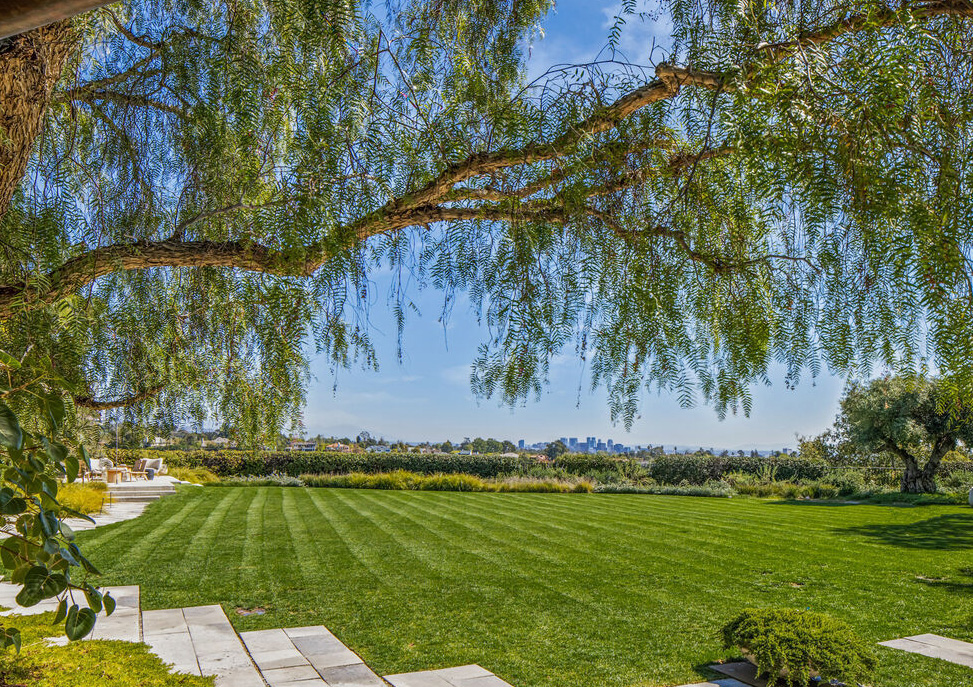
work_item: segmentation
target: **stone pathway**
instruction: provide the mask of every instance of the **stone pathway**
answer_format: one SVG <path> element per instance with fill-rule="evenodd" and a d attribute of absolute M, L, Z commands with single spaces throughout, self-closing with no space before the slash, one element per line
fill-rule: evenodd
<path fill-rule="evenodd" d="M 177 671 L 197 675 L 215 675 L 217 687 L 264 687 L 264 682 L 220 605 L 180 608 L 142 612 L 143 639 L 153 652 Z"/>
<path fill-rule="evenodd" d="M 483 668 L 475 664 L 465 666 L 443 669 L 409 673 L 386 676 L 385 680 L 394 687 L 512 687 L 509 684 Z"/>
<path fill-rule="evenodd" d="M 973 644 L 932 634 L 922 634 L 914 636 L 883 642 L 880 645 L 943 660 L 973 668 Z"/>
<path fill-rule="evenodd" d="M 324 626 L 305 627 L 244 632 L 240 635 L 254 661 L 270 687 L 386 687 L 385 683 L 371 670 L 367 667 L 361 658 L 342 643 Z"/>
<path fill-rule="evenodd" d="M 713 681 L 701 683 L 694 683 L 681 686 L 682 687 L 749 687 L 746 684 L 735 679 L 729 678 L 724 679 L 720 679 Z"/>
<path fill-rule="evenodd" d="M 737 684 L 743 683 L 743 685 L 750 687 L 766 687 L 768 680 L 757 677 L 757 667 L 747 661 L 736 661 L 732 662 L 710 665 L 709 668 L 717 672 L 735 680 Z M 736 687 L 736 685 L 731 685 L 731 687 Z"/>

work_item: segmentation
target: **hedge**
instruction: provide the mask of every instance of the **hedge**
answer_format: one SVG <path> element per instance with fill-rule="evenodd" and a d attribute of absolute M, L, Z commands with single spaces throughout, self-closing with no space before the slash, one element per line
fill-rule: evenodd
<path fill-rule="evenodd" d="M 517 474 L 535 463 L 532 459 L 499 455 L 418 454 L 412 453 L 352 453 L 288 451 L 274 452 L 254 452 L 230 450 L 166 451 L 120 449 L 108 451 L 108 457 L 117 462 L 131 464 L 142 458 L 162 457 L 169 467 L 206 468 L 221 476 L 263 476 L 275 473 L 296 476 L 307 474 L 383 473 L 403 470 L 425 475 L 444 473 L 461 473 L 487 478 Z"/>
<path fill-rule="evenodd" d="M 694 455 L 668 455 L 655 458 L 649 468 L 650 476 L 661 484 L 680 484 L 684 482 L 697 485 L 720 480 L 729 473 L 736 472 L 759 475 L 767 471 L 774 471 L 774 478 L 781 481 L 812 480 L 820 480 L 830 467 L 823 461 L 786 456 L 772 457 Z"/>
<path fill-rule="evenodd" d="M 108 449 L 108 458 L 130 465 L 140 458 L 162 457 L 169 467 L 206 468 L 221 476 L 264 476 L 276 473 L 295 477 L 304 474 L 386 473 L 403 470 L 424 475 L 461 473 L 484 478 L 496 478 L 530 473 L 543 478 L 543 467 L 531 458 L 522 456 L 395 453 L 353 453 L 282 451 L 270 452 L 254 452 L 234 450 L 201 450 L 189 451 L 145 449 Z M 792 482 L 800 480 L 815 481 L 825 479 L 833 468 L 823 461 L 793 456 L 763 457 L 738 456 L 686 455 L 656 456 L 648 466 L 648 475 L 659 484 L 677 485 L 681 484 L 702 485 L 723 479 L 730 472 L 741 472 L 760 476 L 772 471 L 776 480 Z M 632 459 L 602 455 L 565 454 L 549 464 L 556 476 L 588 476 L 611 472 L 632 476 L 631 468 L 639 466 Z M 942 463 L 939 474 L 944 476 L 958 470 L 973 471 L 972 462 Z"/>

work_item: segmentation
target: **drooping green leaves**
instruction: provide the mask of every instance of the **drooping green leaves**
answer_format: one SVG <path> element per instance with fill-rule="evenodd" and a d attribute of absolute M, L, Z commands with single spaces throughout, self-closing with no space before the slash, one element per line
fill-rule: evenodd
<path fill-rule="evenodd" d="M 65 622 L 65 633 L 72 639 L 79 639 L 91 631 L 98 613 L 114 610 L 114 601 L 109 601 L 88 579 L 98 572 L 75 543 L 72 528 L 60 518 L 77 515 L 58 502 L 59 482 L 52 474 L 60 474 L 70 480 L 77 476 L 79 461 L 66 445 L 51 435 L 31 435 L 30 441 L 25 443 L 17 416 L 6 406 L 0 406 L 7 411 L 4 425 L 8 442 L 0 444 L 0 456 L 9 467 L 3 471 L 0 483 L 0 522 L 10 534 L 0 545 L 0 563 L 7 572 L 9 581 L 21 587 L 15 599 L 20 606 L 31 607 L 47 599 L 58 598 L 55 623 Z M 0 629 L 0 648 L 14 647 L 19 650 L 21 636 L 10 626 Z M 89 608 L 68 607 L 67 595 L 72 590 L 83 592 Z M 59 425 L 58 413 L 54 412 L 45 422 L 54 429 Z M 19 431 L 21 440 L 14 441 Z"/>
<path fill-rule="evenodd" d="M 82 639 L 92 631 L 96 622 L 96 613 L 89 608 L 84 607 L 74 604 L 68 609 L 65 622 L 65 635 L 72 641 L 76 641 Z"/>
<path fill-rule="evenodd" d="M 0 402 L 0 446 L 10 449 L 20 450 L 23 444 L 23 433 L 21 429 L 17 418 L 9 407 Z"/>

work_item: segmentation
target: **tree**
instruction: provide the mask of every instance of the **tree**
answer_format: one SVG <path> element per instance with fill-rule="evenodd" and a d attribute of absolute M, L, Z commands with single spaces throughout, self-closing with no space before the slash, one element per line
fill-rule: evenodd
<path fill-rule="evenodd" d="M 545 455 L 552 460 L 556 459 L 560 456 L 568 452 L 568 449 L 562 441 L 557 440 L 548 444 L 545 450 Z"/>
<path fill-rule="evenodd" d="M 873 452 L 888 452 L 902 462 L 904 470 L 900 489 L 906 493 L 927 493 L 936 491 L 935 477 L 940 464 L 947 453 L 955 449 L 960 441 L 973 445 L 973 408 L 967 403 L 959 404 L 944 388 L 942 381 L 886 376 L 867 383 L 851 385 L 841 402 L 841 411 L 837 424 L 853 443 L 865 450 Z"/>
<path fill-rule="evenodd" d="M 863 1 L 785 4 L 663 1 L 675 29 L 669 54 L 650 71 L 617 59 L 552 71 L 533 84 L 524 79 L 524 53 L 551 2 L 544 0 L 340 3 L 133 0 L 22 35 L 0 55 L 0 92 L 8 124 L 0 154 L 0 314 L 3 348 L 20 364 L 9 389 L 67 387 L 76 409 L 122 407 L 133 422 L 155 413 L 231 418 L 251 444 L 298 416 L 308 378 L 306 336 L 337 366 L 375 363 L 367 322 L 371 269 L 390 270 L 443 291 L 445 313 L 459 291 L 467 291 L 491 333 L 472 369 L 474 391 L 513 404 L 541 391 L 552 358 L 573 345 L 608 391 L 612 417 L 633 423 L 644 385 L 669 389 L 688 405 L 698 391 L 720 411 L 750 409 L 750 385 L 766 380 L 773 360 L 784 363 L 788 386 L 822 367 L 849 374 L 879 362 L 905 370 L 934 357 L 957 398 L 973 389 L 973 289 L 969 289 L 971 142 L 971 7 L 966 0 Z M 388 294 L 401 329 L 413 304 L 398 284 Z"/>

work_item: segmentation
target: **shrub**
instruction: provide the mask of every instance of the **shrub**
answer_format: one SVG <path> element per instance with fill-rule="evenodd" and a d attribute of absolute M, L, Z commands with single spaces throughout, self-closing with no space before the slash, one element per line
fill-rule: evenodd
<path fill-rule="evenodd" d="M 962 490 L 967 490 L 973 486 L 973 471 L 957 470 L 950 473 L 944 476 L 939 480 L 939 484 L 942 489 L 951 491 Z"/>
<path fill-rule="evenodd" d="M 717 497 L 729 498 L 733 496 L 734 490 L 728 483 L 714 481 L 703 485 L 600 485 L 594 488 L 595 493 L 618 494 L 639 494 Z"/>
<path fill-rule="evenodd" d="M 219 477 L 209 469 L 201 467 L 192 468 L 186 467 L 175 467 L 168 470 L 168 474 L 176 479 L 197 484 L 206 484 L 220 481 Z"/>
<path fill-rule="evenodd" d="M 732 473 L 744 473 L 758 477 L 763 481 L 778 480 L 785 481 L 821 479 L 827 470 L 827 465 L 823 461 L 789 456 L 783 456 L 771 458 L 740 456 L 686 455 L 668 455 L 655 458 L 649 468 L 650 476 L 661 484 L 680 484 L 684 482 L 691 484 L 700 485 L 710 481 L 722 480 Z"/>
<path fill-rule="evenodd" d="M 105 491 L 107 484 L 96 482 L 85 484 L 76 482 L 61 485 L 58 490 L 57 495 L 58 500 L 62 505 L 81 513 L 86 514 L 96 513 L 101 511 L 106 498 Z"/>
<path fill-rule="evenodd" d="M 221 481 L 207 483 L 206 486 L 214 486 L 218 487 L 223 486 L 269 486 L 292 487 L 301 487 L 305 486 L 304 482 L 299 478 L 288 475 L 274 473 L 266 476 L 234 476 L 219 480 Z"/>
<path fill-rule="evenodd" d="M 770 684 L 807 685 L 814 672 L 829 680 L 838 680 L 853 684 L 867 679 L 874 669 L 875 659 L 870 646 L 858 637 L 847 624 L 828 615 L 793 609 L 747 609 L 721 629 L 725 648 L 737 647 L 757 665 L 759 674 L 767 674 Z"/>
<path fill-rule="evenodd" d="M 590 493 L 593 489 L 592 483 L 584 480 L 573 482 L 558 480 L 522 478 L 507 478 L 500 480 L 485 480 L 478 477 L 460 473 L 429 475 L 423 475 L 402 471 L 375 474 L 355 473 L 344 475 L 304 475 L 300 478 L 306 486 L 313 487 L 436 491 L 487 492 Z"/>
<path fill-rule="evenodd" d="M 865 476 L 861 471 L 855 470 L 830 470 L 824 475 L 824 480 L 833 485 L 838 491 L 838 496 L 847 496 L 853 494 L 860 493 L 866 490 L 866 481 Z"/>
<path fill-rule="evenodd" d="M 219 476 L 262 476 L 278 473 L 294 476 L 309 474 L 386 473 L 402 470 L 425 475 L 461 473 L 487 478 L 518 474 L 536 464 L 531 458 L 495 454 L 466 456 L 455 454 L 367 453 L 304 452 L 300 451 L 254 452 L 236 450 L 204 451 L 122 450 L 108 450 L 108 457 L 117 462 L 131 463 L 141 458 L 162 456 L 169 467 L 205 467 Z"/>

